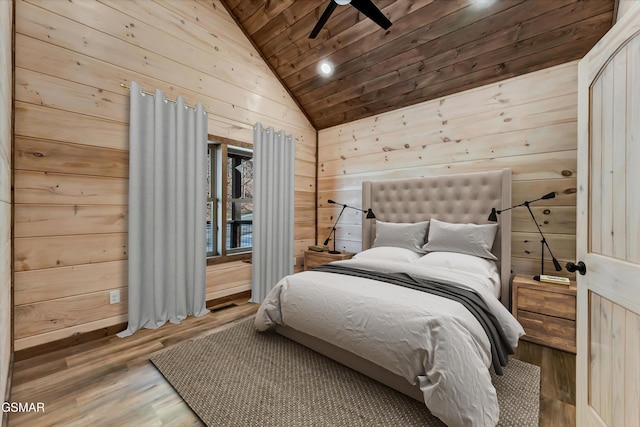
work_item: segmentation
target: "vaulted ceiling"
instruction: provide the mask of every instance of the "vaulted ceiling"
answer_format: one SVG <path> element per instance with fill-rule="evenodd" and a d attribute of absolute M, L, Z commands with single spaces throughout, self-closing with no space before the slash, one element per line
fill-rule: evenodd
<path fill-rule="evenodd" d="M 613 26 L 614 0 L 373 0 L 393 24 L 387 31 L 382 29 L 350 5 L 338 6 L 316 38 L 308 39 L 309 34 L 330 0 L 222 0 L 224 5 L 244 30 L 305 112 L 318 130 L 451 94 L 580 58 Z M 336 68 L 328 78 L 319 74 L 318 65 L 323 58 L 329 60 Z"/>

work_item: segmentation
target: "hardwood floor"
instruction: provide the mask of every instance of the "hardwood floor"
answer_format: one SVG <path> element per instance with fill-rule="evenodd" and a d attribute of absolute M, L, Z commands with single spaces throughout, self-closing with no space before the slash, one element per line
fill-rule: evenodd
<path fill-rule="evenodd" d="M 53 425 L 76 426 L 181 426 L 202 425 L 199 419 L 182 400 L 168 383 L 148 360 L 152 355 L 186 341 L 196 339 L 214 333 L 228 325 L 242 321 L 254 315 L 259 305 L 248 303 L 244 300 L 199 318 L 189 318 L 179 324 L 167 324 L 156 330 L 143 329 L 130 337 L 123 339 L 114 336 L 75 346 L 48 354 L 16 362 L 13 371 L 11 402 L 44 402 L 45 412 L 17 413 L 9 415 L 8 426 L 49 426 Z"/>
<path fill-rule="evenodd" d="M 157 330 L 142 330 L 128 338 L 107 337 L 17 362 L 14 364 L 11 402 L 43 402 L 46 412 L 9 414 L 8 426 L 48 426 L 53 425 L 76 426 L 180 426 L 203 425 L 149 361 L 154 354 L 184 342 L 212 334 L 229 325 L 240 322 L 254 315 L 258 307 L 243 300 L 199 318 L 189 318 L 178 325 L 168 324 Z M 541 366 L 541 403 L 540 426 L 575 426 L 575 355 L 522 341 L 516 358 Z"/>
<path fill-rule="evenodd" d="M 570 353 L 521 340 L 518 348 L 515 357 L 521 360 L 541 367 L 540 414 L 539 427 L 574 427 L 576 423 L 576 412 L 575 407 L 576 397 L 576 355 Z"/>

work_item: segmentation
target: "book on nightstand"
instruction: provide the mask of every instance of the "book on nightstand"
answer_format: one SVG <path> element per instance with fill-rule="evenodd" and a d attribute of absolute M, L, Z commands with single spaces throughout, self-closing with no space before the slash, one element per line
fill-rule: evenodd
<path fill-rule="evenodd" d="M 534 279 L 539 281 L 543 283 L 547 283 L 557 285 L 569 286 L 570 284 L 570 278 L 548 275 L 541 275 L 539 276 L 535 276 Z"/>

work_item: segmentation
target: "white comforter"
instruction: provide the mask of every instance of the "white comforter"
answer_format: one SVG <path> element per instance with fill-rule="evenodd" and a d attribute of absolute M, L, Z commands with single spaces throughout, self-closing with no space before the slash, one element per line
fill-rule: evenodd
<path fill-rule="evenodd" d="M 308 271 L 284 277 L 272 290 L 259 308 L 255 322 L 257 330 L 266 330 L 279 323 L 321 339 L 358 355 L 405 378 L 412 384 L 419 383 L 427 406 L 433 414 L 450 426 L 495 426 L 499 419 L 499 407 L 488 369 L 491 363 L 491 353 L 489 340 L 481 325 L 467 309 L 455 301 L 383 282 L 338 274 Z M 476 289 L 500 321 L 512 347 L 516 347 L 519 337 L 525 333 L 521 326 L 492 293 L 492 285 L 484 278 L 464 273 L 412 265 L 404 263 L 358 260 L 352 259 L 337 264 L 388 272 L 403 271 L 418 277 L 429 277 Z"/>

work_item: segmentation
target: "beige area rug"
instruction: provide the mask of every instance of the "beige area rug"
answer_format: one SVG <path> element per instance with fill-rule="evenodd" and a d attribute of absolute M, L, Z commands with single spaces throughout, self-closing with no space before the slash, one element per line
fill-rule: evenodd
<path fill-rule="evenodd" d="M 207 337 L 183 344 L 150 359 L 195 413 L 209 426 L 438 426 L 445 425 L 427 411 L 423 404 L 273 332 L 259 333 L 253 328 L 253 320 L 249 320 Z M 502 377 L 494 376 L 501 412 L 500 426 L 538 426 L 540 368 L 514 359 L 507 366 Z"/>

